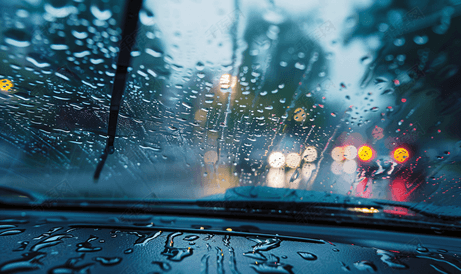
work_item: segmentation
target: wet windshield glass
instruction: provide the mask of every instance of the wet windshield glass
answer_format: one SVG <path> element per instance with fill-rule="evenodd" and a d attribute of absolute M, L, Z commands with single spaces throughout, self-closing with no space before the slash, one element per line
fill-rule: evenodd
<path fill-rule="evenodd" d="M 106 145 L 110 103 L 121 36 L 125 2 L 112 0 L 100 1 L 3 1 L 1 5 L 0 86 L 0 122 L 1 184 L 46 194 L 62 190 L 67 197 L 195 199 L 224 192 L 230 188 L 245 186 L 261 186 L 307 190 L 385 200 L 457 206 L 460 195 L 460 130 L 458 118 L 461 108 L 459 62 L 461 1 L 299 1 L 144 1 L 136 31 L 130 36 L 134 43 L 117 129 L 114 154 L 109 155 L 97 183 L 93 183 L 93 174 Z"/>

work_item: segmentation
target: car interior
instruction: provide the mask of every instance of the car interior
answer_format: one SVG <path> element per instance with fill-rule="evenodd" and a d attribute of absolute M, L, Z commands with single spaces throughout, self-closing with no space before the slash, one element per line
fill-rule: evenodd
<path fill-rule="evenodd" d="M 0 0 L 0 261 L 0 273 L 186 273 L 259 273 L 461 273 L 461 15 L 461 0 L 305 0 Z"/>

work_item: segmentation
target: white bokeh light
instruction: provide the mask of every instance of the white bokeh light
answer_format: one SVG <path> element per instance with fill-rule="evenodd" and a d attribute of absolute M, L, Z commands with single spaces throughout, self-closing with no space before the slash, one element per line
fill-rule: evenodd
<path fill-rule="evenodd" d="M 272 152 L 268 159 L 269 165 L 273 168 L 280 168 L 284 166 L 285 164 L 285 159 L 286 161 L 284 154 L 280 152 Z"/>
<path fill-rule="evenodd" d="M 306 162 L 312 162 L 316 160 L 318 155 L 317 152 L 316 148 L 312 146 L 310 146 L 305 149 L 305 150 L 302 157 Z"/>
<path fill-rule="evenodd" d="M 352 160 L 356 158 L 357 156 L 357 148 L 355 146 L 351 145 L 344 147 L 344 158 L 348 160 Z"/>
<path fill-rule="evenodd" d="M 342 174 L 343 168 L 343 163 L 339 161 L 333 161 L 331 165 L 331 170 L 334 174 L 338 175 Z"/>
<path fill-rule="evenodd" d="M 301 160 L 301 156 L 297 153 L 291 153 L 286 156 L 286 163 L 288 167 L 293 168 L 297 168 L 300 164 Z"/>
<path fill-rule="evenodd" d="M 331 155 L 334 161 L 340 161 L 344 160 L 344 148 L 342 147 L 336 147 L 332 150 Z"/>
<path fill-rule="evenodd" d="M 352 174 L 356 171 L 357 167 L 357 164 L 355 160 L 345 160 L 343 164 L 343 171 L 348 174 Z"/>
<path fill-rule="evenodd" d="M 267 176 L 267 186 L 277 188 L 281 188 L 285 187 L 285 173 L 284 169 L 280 168 L 271 168 L 268 173 Z"/>
<path fill-rule="evenodd" d="M 317 169 L 316 168 L 315 164 L 310 163 L 306 163 L 304 164 L 303 164 L 301 172 L 304 179 L 308 180 L 311 177 L 313 170 Z"/>

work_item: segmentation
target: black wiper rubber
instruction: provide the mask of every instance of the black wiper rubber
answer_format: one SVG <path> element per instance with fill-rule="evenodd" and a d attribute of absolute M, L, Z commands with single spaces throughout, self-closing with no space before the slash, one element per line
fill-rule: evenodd
<path fill-rule="evenodd" d="M 142 4 L 142 0 L 127 0 L 124 21 L 122 28 L 122 36 L 120 41 L 117 65 L 112 91 L 108 129 L 108 136 L 107 143 L 96 169 L 94 176 L 95 183 L 99 178 L 102 170 L 109 154 L 113 154 L 115 150 L 114 148 L 114 144 L 116 133 L 118 116 L 124 90 L 126 84 L 127 70 L 130 64 L 132 47 L 136 39 L 137 29 L 139 14 Z"/>
<path fill-rule="evenodd" d="M 27 197 L 30 201 L 35 202 L 39 202 L 44 199 L 38 194 L 31 191 L 26 190 L 8 186 L 4 186 L 0 185 L 0 196 L 2 196 L 2 193 L 12 193 L 18 196 L 23 196 Z"/>

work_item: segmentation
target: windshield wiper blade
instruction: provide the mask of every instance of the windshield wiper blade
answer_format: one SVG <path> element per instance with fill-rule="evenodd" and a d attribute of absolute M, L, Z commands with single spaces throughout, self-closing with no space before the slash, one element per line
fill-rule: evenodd
<path fill-rule="evenodd" d="M 239 209 L 284 210 L 295 210 L 306 207 L 345 208 L 368 208 L 383 209 L 386 207 L 393 207 L 404 208 L 412 212 L 431 219 L 450 220 L 461 220 L 461 216 L 456 208 L 444 206 L 435 206 L 430 204 L 422 203 L 401 202 L 385 200 L 381 200 L 350 196 L 339 194 L 331 194 L 319 191 L 283 188 L 274 188 L 263 186 L 242 186 L 233 188 L 227 189 L 225 193 L 202 198 L 198 200 L 199 206 L 217 207 Z"/>
<path fill-rule="evenodd" d="M 17 188 L 9 186 L 6 186 L 0 185 L 0 197 L 5 196 L 11 196 L 24 197 L 28 198 L 31 202 L 40 202 L 45 198 L 41 196 L 41 195 L 31 191 Z"/>
<path fill-rule="evenodd" d="M 109 154 L 113 154 L 115 150 L 114 147 L 118 116 L 124 90 L 126 84 L 127 70 L 130 65 L 131 57 L 131 50 L 136 38 L 139 13 L 142 6 L 142 0 L 128 0 L 126 6 L 126 11 L 122 28 L 122 35 L 119 50 L 119 54 L 117 62 L 117 67 L 112 91 L 108 130 L 108 136 L 107 143 L 96 169 L 94 176 L 95 183 L 99 178 L 102 170 Z"/>

